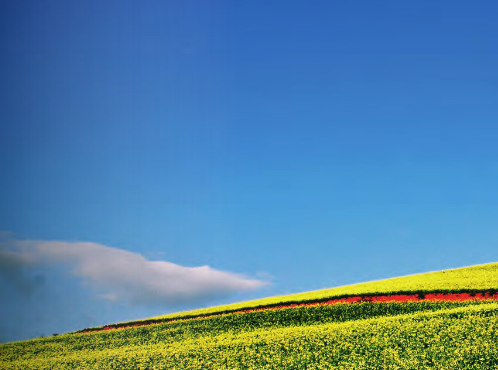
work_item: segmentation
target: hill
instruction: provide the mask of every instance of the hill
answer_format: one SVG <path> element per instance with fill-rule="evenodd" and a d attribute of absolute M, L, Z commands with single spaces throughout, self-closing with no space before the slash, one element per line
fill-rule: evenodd
<path fill-rule="evenodd" d="M 356 284 L 321 290 L 267 298 L 256 300 L 178 313 L 162 316 L 158 318 L 171 318 L 233 311 L 259 307 L 306 302 L 325 301 L 329 299 L 355 296 L 409 294 L 448 293 L 459 293 L 498 292 L 498 263 L 487 264 L 418 274 Z"/>
<path fill-rule="evenodd" d="M 498 294 L 498 263 L 489 264 L 389 279 L 318 291 L 271 298 L 180 313 L 93 329 L 89 332 L 71 333 L 54 337 L 0 345 L 0 369 L 384 369 L 498 369 Z"/>

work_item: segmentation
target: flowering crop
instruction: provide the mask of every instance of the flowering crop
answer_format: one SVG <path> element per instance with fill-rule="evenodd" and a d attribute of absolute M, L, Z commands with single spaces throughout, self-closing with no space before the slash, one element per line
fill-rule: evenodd
<path fill-rule="evenodd" d="M 326 301 L 308 302 L 253 308 L 225 313 L 226 314 L 233 314 L 291 308 L 300 307 L 307 307 L 323 305 L 333 305 L 343 303 L 380 302 L 417 302 L 421 301 L 436 302 L 468 302 L 466 301 L 498 300 L 498 293 L 488 293 L 438 293 L 416 294 L 370 295 L 372 296 L 355 296 L 340 298 L 336 298 Z M 157 324 L 165 322 L 171 322 L 180 320 L 199 319 L 218 316 L 224 313 L 214 313 L 204 315 L 180 318 L 171 318 L 143 320 L 125 323 L 108 325 L 103 327 L 79 330 L 80 333 L 84 333 L 141 326 Z"/>
<path fill-rule="evenodd" d="M 498 284 L 498 263 L 387 280 L 321 291 L 267 299 L 188 312 L 140 321 L 110 325 L 95 331 L 68 334 L 0 345 L 0 370 L 122 369 L 155 370 L 166 369 L 409 369 L 498 369 L 498 305 L 496 301 Z"/>
<path fill-rule="evenodd" d="M 183 312 L 161 316 L 153 319 L 169 319 L 238 311 L 254 308 L 281 305 L 297 304 L 307 302 L 325 301 L 337 298 L 346 298 L 356 296 L 386 296 L 400 294 L 416 295 L 420 294 L 465 293 L 473 294 L 478 293 L 498 293 L 498 263 L 487 264 L 400 277 L 321 290 L 283 296 L 279 296 L 250 301 Z"/>
<path fill-rule="evenodd" d="M 420 303 L 397 304 L 363 303 L 328 307 L 344 308 L 344 316 L 339 319 L 298 325 L 271 324 L 271 316 L 287 311 L 291 315 L 303 317 L 311 308 L 295 308 L 278 311 L 263 311 L 269 315 L 265 324 L 258 326 L 256 321 L 248 322 L 246 331 L 242 325 L 243 320 L 236 325 L 224 327 L 220 316 L 217 329 L 210 319 L 185 321 L 184 325 L 196 323 L 201 325 L 180 327 L 178 323 L 86 334 L 72 334 L 54 338 L 30 341 L 30 345 L 9 344 L 1 347 L 0 368 L 7 370 L 14 369 L 180 369 L 426 369 L 489 369 L 498 368 L 498 303 L 477 303 L 460 306 L 462 303 L 446 303 L 448 308 L 432 306 L 426 303 L 428 310 L 423 309 Z M 419 309 L 412 312 L 388 316 L 383 315 L 364 318 L 366 313 L 390 306 L 394 312 L 404 305 Z M 345 313 L 352 306 L 358 315 Z M 173 331 L 168 331 L 168 326 L 176 326 Z M 244 317 L 250 314 L 230 315 Z"/>

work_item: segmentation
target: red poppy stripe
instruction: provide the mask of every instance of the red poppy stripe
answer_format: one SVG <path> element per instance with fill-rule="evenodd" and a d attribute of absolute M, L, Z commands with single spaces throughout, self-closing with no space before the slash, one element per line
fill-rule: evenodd
<path fill-rule="evenodd" d="M 419 294 L 399 294 L 387 295 L 365 296 L 353 296 L 349 297 L 332 299 L 327 301 L 313 302 L 307 302 L 255 308 L 243 310 L 235 311 L 231 313 L 243 313 L 274 309 L 281 309 L 306 306 L 331 305 L 341 303 L 377 302 L 406 302 L 429 301 L 451 301 L 456 302 L 460 301 L 485 300 L 498 300 L 498 293 L 477 293 L 429 293 L 421 295 Z M 125 328 L 143 326 L 162 323 L 161 322 L 150 322 L 127 324 L 112 326 L 108 326 L 98 329 L 87 329 L 79 332 L 84 333 L 102 331 Z M 191 317 L 187 319 L 192 319 L 219 316 L 219 314 L 214 315 Z M 166 322 L 181 320 L 181 318 L 170 320 Z"/>

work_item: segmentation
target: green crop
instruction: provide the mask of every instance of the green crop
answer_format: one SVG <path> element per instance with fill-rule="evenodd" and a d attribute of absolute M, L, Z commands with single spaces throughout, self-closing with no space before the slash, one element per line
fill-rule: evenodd
<path fill-rule="evenodd" d="M 0 370 L 123 369 L 153 370 L 166 369 L 404 369 L 498 369 L 498 302 L 480 301 L 450 302 L 421 301 L 417 302 L 359 303 L 308 306 L 235 312 L 260 306 L 322 300 L 328 298 L 352 295 L 416 292 L 489 291 L 496 292 L 498 285 L 498 263 L 392 279 L 282 297 L 277 297 L 160 317 L 156 324 L 85 333 L 74 333 L 0 345 Z"/>
<path fill-rule="evenodd" d="M 274 311 L 272 315 L 290 315 L 295 324 L 287 325 L 286 319 L 271 325 L 271 316 L 260 326 L 255 320 L 244 329 L 243 321 L 223 321 L 226 317 L 170 323 L 139 328 L 122 329 L 106 332 L 64 335 L 60 337 L 13 343 L 1 346 L 0 368 L 5 369 L 181 369 L 419 369 L 498 369 L 498 303 L 487 303 L 464 305 L 455 303 L 440 307 L 428 305 L 424 308 L 420 303 L 402 304 L 362 303 L 364 304 L 341 305 L 328 322 L 323 311 L 311 311 L 312 319 L 300 319 L 310 308 L 296 308 Z M 401 312 L 392 316 L 376 316 L 382 306 L 390 306 L 387 313 Z M 400 309 L 403 305 L 412 306 L 412 313 L 402 313 L 410 310 Z M 365 318 L 370 311 L 375 317 Z M 249 318 L 247 313 L 238 316 Z M 168 336 L 174 330 L 176 335 Z M 220 320 L 216 325 L 212 320 Z"/>
<path fill-rule="evenodd" d="M 372 303 L 344 304 L 289 308 L 285 309 L 257 311 L 245 313 L 231 314 L 197 319 L 183 320 L 134 328 L 129 328 L 80 334 L 68 334 L 59 336 L 3 345 L 2 350 L 3 357 L 11 359 L 20 357 L 27 358 L 41 355 L 48 356 L 57 355 L 62 347 L 66 353 L 86 349 L 92 350 L 103 348 L 110 349 L 145 344 L 170 343 L 195 338 L 231 333 L 247 332 L 263 328 L 271 329 L 285 327 L 303 326 L 365 319 L 369 318 L 391 316 L 427 311 L 434 311 L 470 305 L 478 305 L 480 302 L 470 301 L 468 302 L 428 302 L 392 303 Z"/>

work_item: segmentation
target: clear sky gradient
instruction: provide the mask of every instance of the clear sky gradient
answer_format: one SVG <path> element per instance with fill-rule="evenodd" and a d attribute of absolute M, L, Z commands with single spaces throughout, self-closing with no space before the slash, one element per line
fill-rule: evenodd
<path fill-rule="evenodd" d="M 78 275 L 64 273 L 62 266 L 24 271 L 41 285 L 27 296 L 18 291 L 7 272 L 0 281 L 0 341 L 15 340 L 212 304 L 310 290 L 399 275 L 498 261 L 498 60 L 497 2 L 300 1 L 14 1 L 0 3 L 0 228 L 8 240 L 60 241 L 67 243 L 88 242 L 135 253 L 151 261 L 166 261 L 186 267 L 204 266 L 267 282 L 258 289 L 163 307 L 109 301 L 95 295 Z"/>

